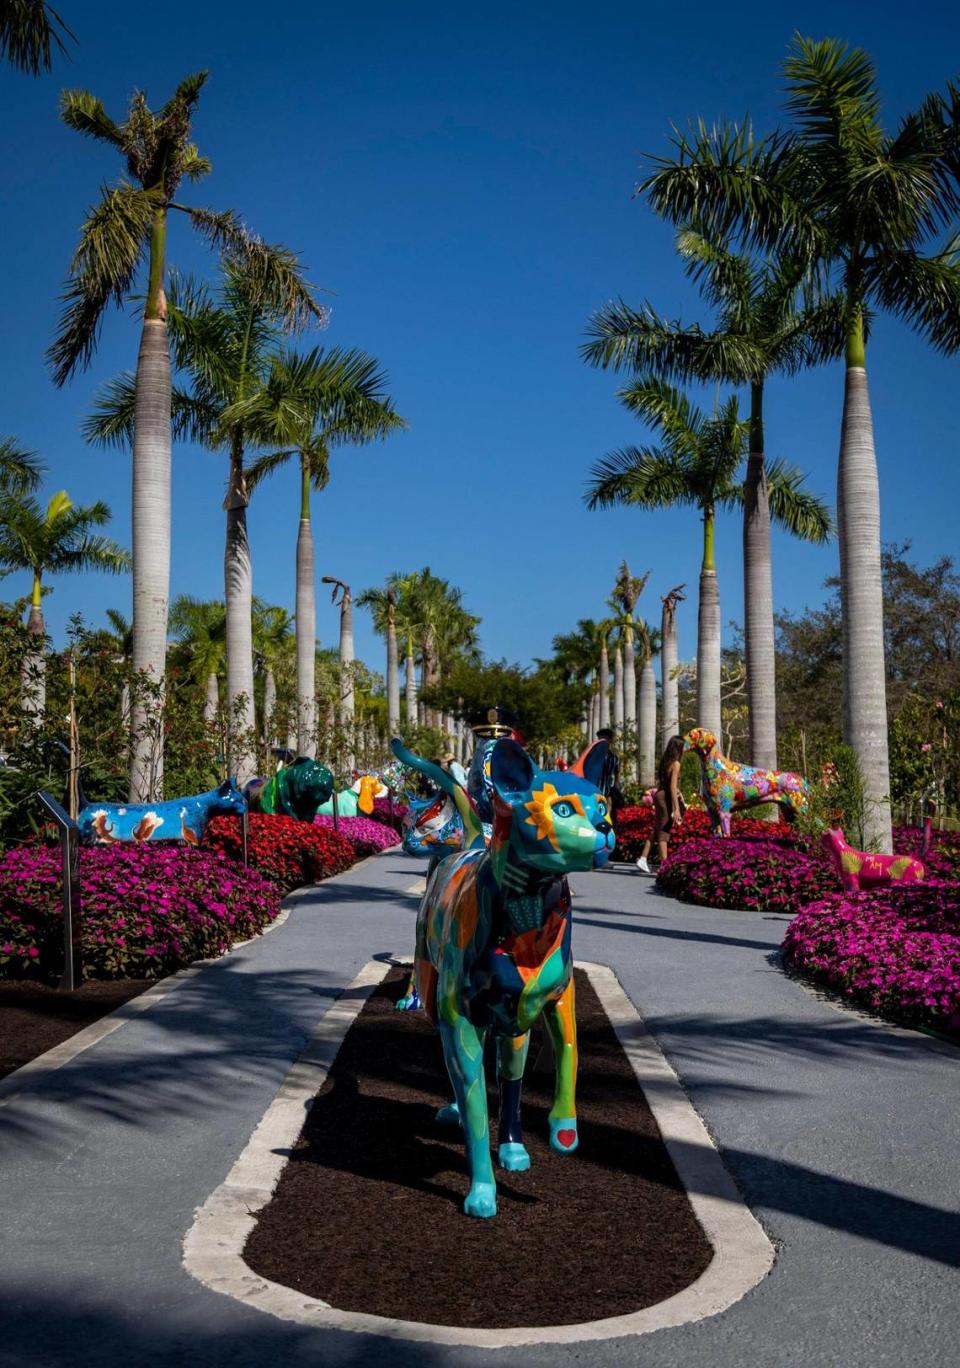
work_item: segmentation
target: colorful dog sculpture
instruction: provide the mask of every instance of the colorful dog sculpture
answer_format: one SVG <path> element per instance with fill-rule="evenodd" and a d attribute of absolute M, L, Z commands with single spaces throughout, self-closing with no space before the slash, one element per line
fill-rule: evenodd
<path fill-rule="evenodd" d="M 432 862 L 466 848 L 470 843 L 466 841 L 464 822 L 451 791 L 442 788 L 428 799 L 413 799 L 402 822 L 402 848 L 406 854 L 416 857 L 429 857 Z M 396 754 L 407 770 L 414 770 L 431 776 L 437 768 L 396 741 L 392 744 Z M 489 844 L 492 833 L 492 807 L 489 811 L 489 821 L 483 818 L 483 844 Z M 479 810 L 480 804 L 470 795 L 473 807 Z M 452 777 L 444 770 L 447 780 L 453 783 Z M 489 789 L 489 765 L 486 784 Z M 490 749 L 495 742 L 488 742 Z"/>
<path fill-rule="evenodd" d="M 354 817 L 359 814 L 369 816 L 374 810 L 374 799 L 381 797 L 387 797 L 388 790 L 379 777 L 374 775 L 363 775 L 356 780 L 353 785 L 338 792 L 337 797 L 337 811 L 339 816 Z M 329 793 L 326 799 L 317 810 L 318 815 L 333 815 L 333 798 Z"/>
<path fill-rule="evenodd" d="M 425 773 L 456 800 L 471 847 L 438 863 L 429 878 L 418 916 L 415 961 L 416 986 L 427 1014 L 438 1027 L 455 1101 L 437 1114 L 440 1121 L 459 1122 L 464 1129 L 471 1183 L 463 1208 L 467 1214 L 484 1218 L 496 1215 L 496 1189 L 491 1157 L 483 1059 L 485 1034 L 490 1029 L 497 1040 L 500 1105 L 498 1161 L 508 1172 L 528 1169 L 531 1160 L 521 1138 L 520 1095 L 531 1027 L 542 1013 L 553 1041 L 556 1069 L 554 1103 L 549 1115 L 551 1148 L 569 1155 L 578 1145 L 575 1095 L 577 1054 L 571 938 L 571 906 L 566 874 L 604 866 L 615 843 L 606 801 L 599 788 L 608 742 L 597 742 L 566 772 L 541 772 L 516 741 L 501 738 L 492 750 L 491 767 L 495 812 L 491 847 L 483 849 L 481 821 L 464 790 L 439 768 L 423 762 Z"/>
<path fill-rule="evenodd" d="M 333 791 L 334 779 L 329 769 L 308 757 L 300 756 L 271 777 L 252 779 L 245 789 L 251 811 L 275 815 L 284 815 L 311 822 L 323 803 L 330 798 Z"/>
<path fill-rule="evenodd" d="M 702 792 L 715 832 L 729 837 L 732 812 L 767 803 L 777 803 L 790 822 L 808 802 L 809 786 L 802 776 L 790 772 L 769 770 L 738 764 L 721 754 L 715 735 L 705 729 L 696 727 L 684 736 L 684 750 L 698 753 L 702 763 Z"/>
<path fill-rule="evenodd" d="M 125 804 L 84 802 L 78 815 L 81 840 L 88 843 L 108 844 L 123 841 L 141 843 L 166 840 L 182 840 L 193 846 L 200 845 L 208 819 L 214 815 L 241 814 L 247 809 L 247 803 L 235 780 L 230 778 L 217 788 L 205 793 L 149 804 Z"/>
<path fill-rule="evenodd" d="M 898 884 L 921 884 L 925 878 L 925 867 L 921 859 L 907 855 L 890 855 L 858 851 L 848 845 L 841 828 L 832 828 L 821 836 L 822 845 L 830 856 L 840 876 L 845 893 Z"/>

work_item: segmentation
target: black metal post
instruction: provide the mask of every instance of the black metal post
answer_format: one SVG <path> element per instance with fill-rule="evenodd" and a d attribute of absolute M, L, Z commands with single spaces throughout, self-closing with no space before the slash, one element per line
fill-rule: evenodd
<path fill-rule="evenodd" d="M 339 830 L 339 812 L 338 795 L 335 789 L 332 796 L 333 820 L 333 828 L 337 833 Z"/>
<path fill-rule="evenodd" d="M 245 866 L 249 865 L 249 813 L 247 808 L 245 807 L 241 815 L 242 849 L 242 859 Z"/>
<path fill-rule="evenodd" d="M 59 986 L 62 990 L 73 991 L 82 978 L 81 907 L 79 871 L 79 827 L 58 802 L 43 790 L 37 795 L 58 827 L 62 854 L 62 898 L 64 925 L 64 969 Z"/>

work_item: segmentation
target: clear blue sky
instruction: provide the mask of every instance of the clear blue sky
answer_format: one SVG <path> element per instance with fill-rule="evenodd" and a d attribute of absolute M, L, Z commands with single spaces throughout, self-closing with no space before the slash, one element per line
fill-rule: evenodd
<path fill-rule="evenodd" d="M 680 617 L 681 654 L 694 654 L 699 531 L 694 513 L 585 512 L 580 499 L 588 465 L 608 450 L 641 438 L 642 429 L 614 402 L 615 378 L 586 368 L 576 354 L 590 312 L 615 295 L 694 318 L 699 308 L 673 255 L 671 233 L 632 194 L 643 153 L 665 151 L 670 121 L 750 114 L 762 129 L 780 118 L 779 68 L 792 30 L 849 38 L 875 55 L 890 120 L 956 73 L 960 14 L 954 7 L 827 4 L 796 4 L 787 19 L 771 4 L 526 3 L 512 6 L 369 3 L 360 9 L 302 0 L 276 7 L 172 0 L 157 8 L 64 0 L 59 7 L 81 40 L 73 59 L 39 81 L 5 71 L 0 78 L 5 178 L 2 432 L 15 434 L 49 462 L 49 485 L 84 501 L 103 496 L 114 507 L 113 535 L 129 542 L 129 457 L 85 449 L 78 427 L 100 382 L 135 363 L 138 329 L 132 315 L 110 314 L 93 367 L 57 392 L 43 367 L 63 277 L 84 212 L 119 168 L 111 152 L 59 125 L 56 98 L 62 85 L 91 88 L 119 118 L 135 86 L 159 106 L 185 72 L 210 68 L 194 133 L 215 172 L 191 192 L 193 202 L 238 209 L 257 232 L 301 250 L 313 280 L 331 291 L 332 320 L 321 341 L 363 347 L 381 359 L 411 431 L 382 446 L 337 454 L 328 490 L 314 501 L 319 574 L 334 573 L 359 588 L 381 582 L 389 571 L 427 564 L 462 587 L 488 654 L 527 662 L 582 616 L 599 616 L 621 557 L 651 576 L 642 609 L 657 618 L 660 592 L 685 580 L 692 594 Z M 941 360 L 898 322 L 877 325 L 869 361 L 887 540 L 911 539 L 919 559 L 955 550 L 959 485 L 955 412 L 960 360 Z M 175 450 L 173 592 L 222 597 L 223 459 L 185 446 Z M 767 451 L 795 460 L 832 501 L 843 377 L 838 366 L 769 388 Z M 250 512 L 256 592 L 292 609 L 296 490 L 292 469 L 258 491 Z M 818 602 L 837 555 L 775 539 L 775 603 L 793 611 Z M 71 610 L 98 624 L 109 605 L 130 611 L 126 581 L 91 575 L 58 581 L 44 608 L 58 641 Z M 723 620 L 741 618 L 739 526 L 728 516 L 717 532 Z M 214 275 L 215 262 L 179 219 L 172 229 L 172 263 Z M 379 669 L 381 652 L 364 615 L 358 615 L 358 652 Z M 336 642 L 336 610 L 320 601 L 321 642 Z M 0 585 L 6 599 L 29 588 L 19 576 Z"/>

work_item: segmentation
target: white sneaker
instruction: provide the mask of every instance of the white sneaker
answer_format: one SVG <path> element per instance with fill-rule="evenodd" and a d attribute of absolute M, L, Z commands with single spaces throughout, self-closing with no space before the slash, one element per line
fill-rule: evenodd
<path fill-rule="evenodd" d="M 636 863 L 637 868 L 642 874 L 651 875 L 653 871 L 650 868 L 646 858 L 642 856 L 637 858 Z"/>

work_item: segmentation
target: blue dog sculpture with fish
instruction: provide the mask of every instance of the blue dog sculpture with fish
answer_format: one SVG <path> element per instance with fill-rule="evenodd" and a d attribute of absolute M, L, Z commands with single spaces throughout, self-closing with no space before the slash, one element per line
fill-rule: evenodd
<path fill-rule="evenodd" d="M 550 1145 L 557 1153 L 570 1154 L 579 1145 L 575 1099 L 577 1052 L 571 936 L 571 904 L 566 874 L 605 866 L 615 842 L 606 799 L 600 788 L 608 742 L 597 741 L 565 772 L 542 772 L 513 739 L 499 739 L 491 752 L 490 771 L 495 802 L 491 847 L 484 848 L 481 821 L 466 792 L 443 771 L 421 760 L 418 767 L 455 800 L 463 821 L 468 848 L 439 862 L 431 873 L 418 915 L 414 975 L 421 1004 L 439 1031 L 455 1100 L 440 1111 L 438 1119 L 463 1126 L 471 1183 L 463 1208 L 467 1214 L 483 1218 L 496 1215 L 496 1189 L 491 1154 L 483 1059 L 486 1033 L 491 1031 L 497 1042 L 500 1110 L 497 1158 L 506 1171 L 527 1170 L 531 1161 L 522 1139 L 520 1097 L 531 1027 L 542 1013 L 553 1042 L 556 1067 L 554 1102 L 549 1115 Z"/>

